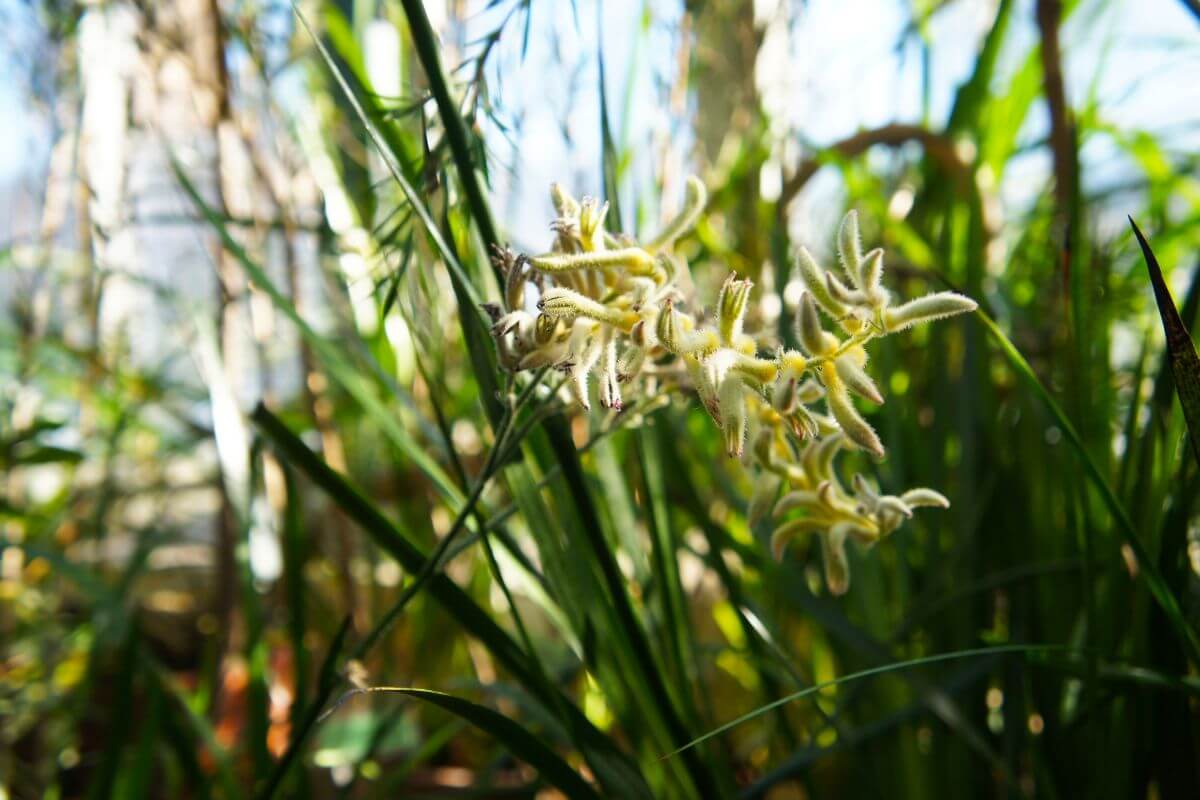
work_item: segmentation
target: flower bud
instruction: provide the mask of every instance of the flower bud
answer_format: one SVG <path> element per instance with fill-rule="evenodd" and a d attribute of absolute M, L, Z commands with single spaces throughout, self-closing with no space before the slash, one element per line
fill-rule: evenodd
<path fill-rule="evenodd" d="M 551 274 L 589 269 L 621 269 L 636 275 L 652 276 L 654 267 L 654 258 L 640 247 L 628 247 L 619 249 L 594 252 L 574 253 L 552 253 L 528 258 L 529 264 L 537 270 Z"/>
<path fill-rule="evenodd" d="M 845 437 L 839 432 L 824 437 L 811 443 L 806 447 L 801 455 L 801 462 L 805 471 L 813 481 L 819 481 L 832 474 L 832 462 L 838 451 L 845 446 Z"/>
<path fill-rule="evenodd" d="M 773 449 L 776 439 L 776 435 L 774 429 L 769 425 L 761 428 L 753 443 L 753 453 L 760 465 L 766 468 L 771 468 L 775 461 Z"/>
<path fill-rule="evenodd" d="M 875 509 L 879 499 L 880 495 L 862 474 L 857 473 L 852 476 L 852 486 L 857 497 L 864 510 L 863 513 L 872 513 Z"/>
<path fill-rule="evenodd" d="M 801 278 L 808 292 L 812 294 L 817 303 L 833 318 L 837 319 L 845 316 L 847 310 L 844 304 L 831 295 L 825 278 L 826 272 L 816 262 L 806 248 L 802 246 L 797 251 L 796 263 Z"/>
<path fill-rule="evenodd" d="M 795 409 L 797 405 L 797 381 L 794 377 L 776 383 L 772 390 L 771 401 L 774 409 L 784 416 L 790 415 Z"/>
<path fill-rule="evenodd" d="M 620 382 L 628 382 L 639 374 L 644 364 L 646 356 L 646 350 L 642 347 L 630 345 L 625 349 L 617 365 L 617 377 Z"/>
<path fill-rule="evenodd" d="M 625 331 L 629 330 L 637 321 L 637 316 L 632 312 L 624 311 L 604 305 L 584 295 L 569 289 L 559 288 L 551 288 L 546 291 L 538 303 L 538 308 L 546 315 L 559 319 L 570 319 L 576 317 L 583 317 L 605 323 Z"/>
<path fill-rule="evenodd" d="M 579 220 L 580 241 L 586 251 L 601 251 L 605 249 L 606 241 L 604 234 L 604 222 L 610 205 L 606 202 L 602 203 L 593 198 L 585 197 L 580 205 Z"/>
<path fill-rule="evenodd" d="M 865 304 L 869 300 L 864 292 L 846 286 L 831 272 L 825 272 L 825 278 L 826 286 L 830 295 L 839 302 L 849 306 L 856 306 Z"/>
<path fill-rule="evenodd" d="M 906 518 L 911 518 L 913 515 L 913 510 L 898 497 L 887 495 L 880 497 L 877 503 L 877 513 L 891 513 Z"/>
<path fill-rule="evenodd" d="M 854 360 L 850 355 L 846 354 L 839 357 L 835 360 L 835 368 L 838 375 L 850 390 L 877 404 L 882 404 L 884 400 L 875 383 L 865 371 Z"/>
<path fill-rule="evenodd" d="M 802 296 L 797 317 L 797 336 L 801 344 L 811 356 L 820 356 L 826 351 L 825 333 L 822 328 L 817 308 L 811 293 L 806 293 Z"/>
<path fill-rule="evenodd" d="M 560 330 L 560 320 L 544 313 L 539 315 L 535 323 L 534 336 L 534 342 L 538 345 L 544 345 L 549 344 Z"/>
<path fill-rule="evenodd" d="M 580 205 L 559 183 L 553 182 L 550 188 L 552 201 L 555 209 L 559 217 L 578 217 L 580 212 Z"/>
<path fill-rule="evenodd" d="M 517 370 L 539 369 L 543 367 L 555 366 L 561 362 L 565 354 L 565 349 L 560 345 L 548 345 L 529 352 L 520 358 L 516 365 Z"/>
<path fill-rule="evenodd" d="M 677 353 L 680 349 L 682 331 L 678 313 L 675 309 L 673 301 L 668 299 L 660 312 L 657 320 L 655 334 L 660 344 L 670 352 Z"/>
<path fill-rule="evenodd" d="M 612 409 L 621 409 L 623 405 L 622 400 L 617 369 L 616 346 L 616 341 L 615 337 L 610 337 L 603 347 L 602 365 L 600 381 L 600 399 L 602 407 Z"/>
<path fill-rule="evenodd" d="M 845 543 L 849 530 L 849 525 L 845 523 L 837 523 L 821 538 L 826 584 L 832 594 L 838 596 L 845 594 L 849 587 L 850 580 L 848 560 L 845 548 Z"/>
<path fill-rule="evenodd" d="M 949 508 L 950 504 L 947 498 L 934 490 L 926 488 L 916 488 L 907 491 L 900 495 L 900 499 L 911 508 L 927 507 Z"/>
<path fill-rule="evenodd" d="M 706 203 L 706 190 L 702 181 L 695 176 L 689 176 L 686 183 L 684 201 L 683 206 L 673 219 L 669 221 L 661 232 L 653 238 L 648 248 L 652 250 L 657 250 L 669 245 L 683 233 L 691 228 Z"/>
<path fill-rule="evenodd" d="M 658 286 L 663 286 L 676 280 L 679 273 L 679 265 L 676 259 L 667 253 L 659 253 L 654 258 L 654 264 L 652 268 L 651 276 Z"/>
<path fill-rule="evenodd" d="M 803 509 L 811 513 L 815 513 L 824 509 L 824 505 L 813 490 L 794 490 L 784 495 L 773 508 L 773 516 L 780 517 L 796 509 Z"/>
<path fill-rule="evenodd" d="M 797 378 L 804 372 L 808 365 L 808 360 L 799 352 L 795 350 L 781 350 L 777 356 L 782 376 Z"/>
<path fill-rule="evenodd" d="M 747 511 L 747 522 L 749 526 L 754 526 L 769 513 L 782 484 L 781 478 L 773 473 L 767 472 L 759 476 L 754 483 L 753 489 Z"/>
<path fill-rule="evenodd" d="M 862 289 L 867 288 L 860 282 L 860 272 L 862 260 L 862 255 L 856 210 L 850 210 L 845 215 L 839 229 L 837 245 L 840 258 L 844 271 L 852 284 L 857 288 Z"/>
<path fill-rule="evenodd" d="M 747 411 L 743 385 L 739 379 L 729 376 L 721 384 L 718 391 L 718 399 L 726 449 L 729 456 L 739 458 L 743 455 L 747 426 Z"/>
<path fill-rule="evenodd" d="M 722 284 L 718 299 L 718 329 L 723 343 L 730 345 L 741 335 L 743 318 L 747 308 L 753 283 L 748 280 L 737 281 L 735 273 L 731 273 Z"/>
<path fill-rule="evenodd" d="M 798 390 L 798 399 L 801 404 L 812 404 L 825 395 L 824 389 L 816 380 L 808 379 L 799 385 Z"/>
<path fill-rule="evenodd" d="M 819 423 L 810 410 L 803 405 L 797 404 L 793 411 L 785 418 L 794 436 L 800 439 L 806 439 L 818 436 L 820 429 Z"/>
<path fill-rule="evenodd" d="M 921 297 L 885 311 L 882 318 L 885 331 L 889 333 L 903 330 L 914 325 L 974 310 L 978 307 L 974 300 L 953 292 L 939 292 Z"/>
<path fill-rule="evenodd" d="M 746 355 L 736 351 L 730 361 L 730 368 L 753 380 L 758 384 L 768 384 L 775 380 L 778 374 L 778 368 L 773 361 Z"/>
<path fill-rule="evenodd" d="M 838 505 L 835 490 L 835 480 L 827 479 L 821 482 L 817 487 L 816 494 L 818 501 L 821 505 L 831 509 Z M 837 487 L 837 491 L 840 491 L 840 487 Z"/>
<path fill-rule="evenodd" d="M 827 520 L 811 517 L 803 517 L 796 519 L 790 520 L 777 527 L 772 534 L 771 541 L 772 553 L 777 560 L 781 559 L 786 548 L 796 536 L 815 533 L 822 533 L 827 529 L 829 524 Z"/>
<path fill-rule="evenodd" d="M 873 298 L 879 294 L 883 272 L 883 257 L 884 253 L 881 248 L 875 248 L 865 255 L 860 266 L 860 286 L 867 296 Z"/>
<path fill-rule="evenodd" d="M 872 520 L 847 520 L 840 523 L 846 536 L 865 546 L 871 546 L 880 539 L 883 532 Z"/>
<path fill-rule="evenodd" d="M 591 406 L 588 391 L 588 379 L 591 372 L 601 355 L 602 347 L 595 337 L 591 337 L 578 355 L 578 359 L 571 365 L 570 372 L 572 390 L 581 406 L 586 410 L 590 410 Z"/>
<path fill-rule="evenodd" d="M 878 457 L 883 457 L 884 449 L 875 431 L 856 410 L 844 385 L 840 381 L 827 387 L 827 403 L 832 414 L 849 440 Z"/>

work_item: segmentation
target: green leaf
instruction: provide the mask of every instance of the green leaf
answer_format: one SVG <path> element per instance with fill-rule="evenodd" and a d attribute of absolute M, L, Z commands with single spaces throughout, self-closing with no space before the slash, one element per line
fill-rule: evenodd
<path fill-rule="evenodd" d="M 325 46 L 313 31 L 304 15 L 293 5 L 298 18 L 311 37 L 335 80 L 361 122 L 401 191 L 447 266 L 458 305 L 463 333 L 486 412 L 494 430 L 502 410 L 497 395 L 499 386 L 495 372 L 493 347 L 480 314 L 480 296 L 463 267 L 453 246 L 440 229 L 405 175 L 399 158 L 367 113 Z M 479 224 L 488 249 L 499 244 L 473 170 L 463 170 L 460 162 L 460 171 L 475 218 Z M 456 113 L 444 122 L 453 147 L 458 137 L 465 136 L 461 118 Z M 423 51 L 418 31 L 413 28 L 419 54 Z M 426 29 L 430 26 L 422 8 L 417 4 Z M 436 48 L 436 39 L 429 29 L 428 35 Z M 502 283 L 497 267 L 497 281 Z M 454 148 L 456 159 L 461 154 Z M 441 77 L 440 66 L 435 74 Z"/>
<path fill-rule="evenodd" d="M 428 579 L 427 588 L 431 596 L 447 610 L 469 634 L 479 640 L 504 667 L 516 677 L 525 688 L 549 709 L 559 711 L 564 723 L 578 739 L 580 747 L 597 770 L 597 777 L 603 782 L 612 779 L 627 787 L 640 787 L 631 796 L 650 796 L 631 761 L 563 695 L 544 688 L 534 667 L 511 637 L 465 592 L 447 576 L 438 572 Z M 276 417 L 261 405 L 251 415 L 252 420 L 281 453 L 289 464 L 304 473 L 319 487 L 386 552 L 412 574 L 420 574 L 426 562 L 426 555 L 411 542 L 372 504 L 312 451 Z"/>
<path fill-rule="evenodd" d="M 1134 221 L 1130 218 L 1130 223 L 1140 246 L 1147 266 L 1159 313 L 1164 329 L 1171 373 L 1181 404 L 1193 453 L 1200 464 L 1200 359 L 1186 327 L 1172 298 L 1156 258 L 1149 244 Z"/>
<path fill-rule="evenodd" d="M 440 42 L 430 23 L 421 0 L 401 0 L 410 28 L 413 42 L 438 108 L 449 144 L 470 209 L 486 248 L 489 251 L 500 243 L 472 156 L 466 124 L 450 91 L 439 57 Z M 504 285 L 498 269 L 493 265 L 497 284 Z"/>
<path fill-rule="evenodd" d="M 1063 645 L 1000 645 L 952 652 L 897 662 L 852 673 L 808 687 L 760 707 L 714 729 L 674 751 L 665 755 L 664 759 L 670 758 L 690 748 L 788 703 L 831 687 L 873 676 L 935 663 L 978 656 L 1006 653 L 1025 653 L 1054 651 L 1064 649 Z"/>
<path fill-rule="evenodd" d="M 74 464 L 80 462 L 83 458 L 83 454 L 75 450 L 49 445 L 38 445 L 32 446 L 25 446 L 17 447 L 13 457 L 13 464 L 26 466 L 31 465 L 57 463 Z"/>
<path fill-rule="evenodd" d="M 490 735 L 508 751 L 537 769 L 543 778 L 572 798 L 600 798 L 595 789 L 588 783 L 560 756 L 548 747 L 535 735 L 513 720 L 489 708 L 450 694 L 426 689 L 406 687 L 372 687 L 355 693 L 377 693 L 402 694 L 437 706 Z"/>
<path fill-rule="evenodd" d="M 232 235 L 219 215 L 204 200 L 180 164 L 173 160 L 172 165 L 178 181 L 195 206 L 210 224 L 218 235 L 225 250 L 238 262 L 254 285 L 268 296 L 276 308 L 293 322 L 333 377 L 372 417 L 393 442 L 431 481 L 452 505 L 461 505 L 463 498 L 456 485 L 437 463 L 400 423 L 395 414 L 386 407 L 368 381 L 356 371 L 349 357 L 333 342 L 317 333 L 298 313 L 293 303 L 276 287 L 267 274 L 248 254 Z"/>
<path fill-rule="evenodd" d="M 1178 601 L 1169 588 L 1138 534 L 1129 515 L 1088 451 L 1077 431 L 1057 402 L 1042 383 L 1027 361 L 989 315 L 979 308 L 974 315 L 990 332 L 1014 368 L 1026 381 L 1046 407 L 1083 464 L 1086 475 L 1096 488 L 1117 523 L 1118 530 L 1137 558 L 1139 575 L 1144 580 L 1154 599 L 1160 606 L 1191 659 L 1200 662 L 1200 640 L 1185 618 Z"/>

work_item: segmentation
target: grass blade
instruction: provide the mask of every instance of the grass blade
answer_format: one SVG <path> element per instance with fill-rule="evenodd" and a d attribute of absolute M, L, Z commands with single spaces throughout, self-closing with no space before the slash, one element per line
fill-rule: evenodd
<path fill-rule="evenodd" d="M 236 259 L 256 288 L 268 295 L 275 307 L 293 322 L 336 380 L 379 424 L 392 440 L 452 503 L 462 503 L 461 493 L 447 474 L 410 435 L 376 395 L 365 380 L 352 367 L 335 345 L 315 331 L 297 312 L 294 306 L 274 285 L 267 274 L 248 254 L 232 235 L 216 211 L 206 203 L 180 164 L 173 160 L 172 165 L 180 184 L 197 209 L 211 225 L 219 237 L 225 250 Z"/>
<path fill-rule="evenodd" d="M 639 624 L 615 557 L 605 540 L 596 508 L 587 487 L 582 467 L 562 416 L 548 420 L 546 426 L 551 438 L 551 443 L 563 468 L 563 475 L 582 522 L 583 532 L 593 556 L 598 564 L 627 647 L 631 650 L 635 662 L 657 704 L 656 711 L 666 726 L 670 736 L 677 744 L 686 741 L 686 728 L 672 704 L 661 672 L 656 664 L 645 633 Z M 700 793 L 716 788 L 706 765 L 691 752 L 685 758 L 689 772 Z"/>
<path fill-rule="evenodd" d="M 432 216 L 421 200 L 415 189 L 404 175 L 404 171 L 377 128 L 365 111 L 361 103 L 336 65 L 329 51 L 313 31 L 306 18 L 293 3 L 294 11 L 315 44 L 319 53 L 331 71 L 338 85 L 352 106 L 386 165 L 393 178 L 401 189 L 406 201 L 411 207 L 453 275 L 454 279 L 461 282 L 473 301 L 478 302 L 478 295 Z M 464 307 L 460 313 L 477 313 Z"/>
<path fill-rule="evenodd" d="M 1181 404 L 1188 431 L 1193 454 L 1200 465 L 1200 359 L 1186 327 L 1166 285 L 1161 269 L 1149 244 L 1131 217 L 1130 222 L 1146 262 L 1158 309 L 1166 337 L 1166 344 L 1171 372 Z"/>
<path fill-rule="evenodd" d="M 1162 609 L 1173 629 L 1193 661 L 1200 661 L 1200 641 L 1184 617 L 1178 601 L 1169 589 L 1157 566 L 1141 540 L 1127 512 L 1084 445 L 1078 433 L 1057 402 L 1042 383 L 1026 360 L 990 316 L 980 309 L 975 314 L 996 340 L 1001 350 L 1020 375 L 1025 379 L 1059 426 L 1082 462 L 1086 473 L 1116 521 L 1121 535 L 1133 551 L 1139 566 L 1139 574 L 1145 581 L 1150 593 Z"/>
<path fill-rule="evenodd" d="M 541 739 L 513 720 L 489 708 L 450 694 L 426 689 L 407 687 L 372 687 L 354 691 L 350 694 L 378 693 L 401 694 L 435 705 L 467 722 L 491 736 L 510 752 L 537 769 L 543 778 L 572 798 L 600 798 L 597 792 L 560 756 L 544 744 Z"/>
<path fill-rule="evenodd" d="M 674 751 L 662 757 L 668 759 L 697 745 L 786 704 L 831 687 L 873 676 L 930 664 L 977 656 L 1013 653 L 1047 652 L 1064 649 L 1062 645 L 999 645 L 940 654 L 903 661 L 859 671 L 808 687 L 760 707 L 714 729 Z"/>
<path fill-rule="evenodd" d="M 480 296 L 463 267 L 452 245 L 443 233 L 405 175 L 401 164 L 376 126 L 366 113 L 361 103 L 329 52 L 297 7 L 293 4 L 295 13 L 310 36 L 338 85 L 366 130 L 380 156 L 447 266 L 458 305 L 463 332 L 485 409 L 494 428 L 501 410 L 496 395 L 498 388 L 491 345 L 480 315 Z M 498 242 L 488 216 L 481 227 L 488 250 Z M 469 170 L 463 173 L 476 181 L 474 170 Z M 498 269 L 493 265 L 498 282 L 503 285 Z M 479 208 L 473 206 L 473 212 L 479 221 Z M 463 121 L 455 114 L 460 128 Z M 468 198 L 476 197 L 468 190 Z"/>
<path fill-rule="evenodd" d="M 427 588 L 431 596 L 455 618 L 465 631 L 481 642 L 505 669 L 514 675 L 524 687 L 549 709 L 562 710 L 565 725 L 571 730 L 601 779 L 601 773 L 618 778 L 623 786 L 639 788 L 632 796 L 648 796 L 650 791 L 641 792 L 644 782 L 633 763 L 563 695 L 552 696 L 540 681 L 535 669 L 513 639 L 465 592 L 446 575 L 439 573 L 428 579 Z M 252 420 L 292 466 L 304 473 L 319 487 L 386 552 L 412 574 L 420 574 L 426 563 L 426 556 L 397 529 L 360 493 L 313 452 L 265 407 L 260 405 L 251 416 Z"/>
<path fill-rule="evenodd" d="M 451 94 L 440 60 L 438 38 L 433 30 L 421 0 L 401 0 L 409 24 L 412 39 L 436 102 L 470 210 L 488 252 L 500 242 L 473 160 L 466 125 Z M 492 265 L 498 285 L 503 285 L 503 279 L 497 267 Z"/>

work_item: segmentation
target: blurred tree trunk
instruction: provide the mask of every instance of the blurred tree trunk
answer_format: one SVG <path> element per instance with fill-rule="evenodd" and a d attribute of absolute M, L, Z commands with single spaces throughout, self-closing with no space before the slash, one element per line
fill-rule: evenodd
<path fill-rule="evenodd" d="M 718 187 L 708 206 L 721 208 L 722 248 L 715 256 L 726 261 L 731 270 L 759 281 L 763 267 L 770 256 L 770 216 L 763 204 L 760 182 L 763 164 L 771 156 L 757 78 L 758 57 L 766 30 L 755 18 L 755 4 L 733 0 L 689 1 L 686 6 L 695 34 L 690 80 L 696 98 L 695 129 L 701 173 L 707 185 Z"/>
<path fill-rule="evenodd" d="M 725 250 L 718 255 L 727 260 L 731 269 L 758 280 L 764 263 L 770 256 L 770 215 L 766 213 L 760 189 L 761 168 L 772 155 L 758 85 L 758 63 L 766 29 L 756 21 L 755 4 L 731 0 L 690 0 L 685 4 L 695 35 L 690 81 L 696 98 L 694 128 L 707 185 L 719 188 L 709 205 L 723 209 Z"/>
<path fill-rule="evenodd" d="M 697 107 L 694 127 L 702 158 L 707 165 L 718 163 L 723 148 L 745 137 L 750 131 L 759 108 L 755 68 L 763 33 L 755 27 L 754 4 L 733 0 L 687 0 L 686 9 L 693 22 L 696 41 L 691 81 L 695 88 Z"/>

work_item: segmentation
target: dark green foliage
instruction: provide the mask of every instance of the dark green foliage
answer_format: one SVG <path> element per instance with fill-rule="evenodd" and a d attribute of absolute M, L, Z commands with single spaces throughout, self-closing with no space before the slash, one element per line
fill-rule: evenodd
<path fill-rule="evenodd" d="M 482 55 L 455 71 L 421 1 L 347 0 L 298 8 L 287 55 L 307 71 L 305 91 L 320 103 L 303 159 L 324 152 L 322 187 L 343 193 L 355 236 L 314 224 L 325 321 L 273 266 L 265 230 L 298 225 L 301 214 L 256 227 L 234 217 L 178 151 L 170 174 L 198 234 L 294 339 L 303 379 L 292 396 L 271 389 L 243 420 L 248 486 L 235 485 L 216 419 L 190 413 L 219 392 L 177 377 L 215 323 L 161 286 L 187 331 L 167 366 L 148 368 L 96 339 L 81 344 L 16 291 L 0 334 L 0 784 L 10 797 L 442 797 L 465 778 L 472 796 L 663 797 L 1195 797 L 1200 790 L 1200 653 L 1197 563 L 1200 498 L 1200 362 L 1192 340 L 1200 312 L 1197 162 L 1152 129 L 1118 129 L 1095 93 L 1061 92 L 1052 77 L 1101 3 L 999 2 L 944 120 L 900 121 L 804 152 L 773 200 L 759 190 L 778 148 L 748 72 L 761 41 L 748 3 L 687 3 L 696 111 L 686 121 L 710 195 L 704 220 L 679 246 L 702 290 L 734 271 L 757 282 L 747 325 L 794 345 L 789 308 L 777 320 L 757 306 L 770 276 L 779 295 L 795 277 L 789 254 L 833 240 L 832 230 L 790 235 L 793 203 L 814 176 L 836 177 L 869 242 L 887 248 L 888 285 L 906 299 L 950 287 L 980 301 L 978 314 L 882 340 L 870 363 L 888 403 L 863 409 L 887 446 L 887 459 L 846 458 L 888 492 L 929 485 L 952 500 L 869 549 L 851 548 L 851 591 L 835 598 L 822 586 L 819 543 L 799 540 L 780 561 L 770 555 L 771 521 L 747 522 L 751 482 L 693 396 L 650 397 L 632 383 L 624 410 L 581 412 L 555 392 L 564 377 L 549 369 L 512 376 L 499 370 L 486 307 L 505 285 L 493 255 L 512 221 L 492 207 L 490 53 L 535 51 L 541 2 L 490 1 Z M 598 160 L 589 179 L 609 197 L 611 231 L 632 230 L 654 205 L 622 128 L 633 108 L 611 102 L 627 66 L 590 50 Z M 395 28 L 406 80 L 401 97 L 383 97 L 372 84 L 364 33 L 372 24 Z M 54 298 L 97 293 L 112 276 L 83 245 L 74 259 L 45 260 Z M 1031 151 L 1053 164 L 1026 208 L 1006 207 L 997 189 Z M 261 57 L 252 10 L 223 18 L 230 65 Z M 1101 140 L 1135 173 L 1135 191 L 1107 187 L 1087 146 Z M 280 546 L 278 578 L 263 582 L 250 563 L 264 513 Z M 1158 314 L 1130 237 L 1107 233 L 1117 212 L 1149 220 L 1161 263 L 1135 225 Z M 929 64 L 931 18 L 952 4 L 914 3 L 910 36 Z M 172 514 L 199 490 L 211 505 L 201 537 Z M 339 266 L 364 241 L 371 273 L 353 280 Z M 167 486 L 172 466 L 207 452 L 186 487 Z M 65 44 L 75 35 L 78 12 L 62 8 L 50 30 Z M 649 12 L 629 30 L 647 47 L 661 31 Z M 172 566 L 189 547 L 210 554 L 197 566 Z M 13 387 L 30 387 L 42 401 L 33 415 Z M 0 269 L 17 271 L 17 245 L 0 252 Z M 1166 287 L 1186 285 L 1179 308 Z M 376 287 L 365 301 L 354 280 Z"/>

